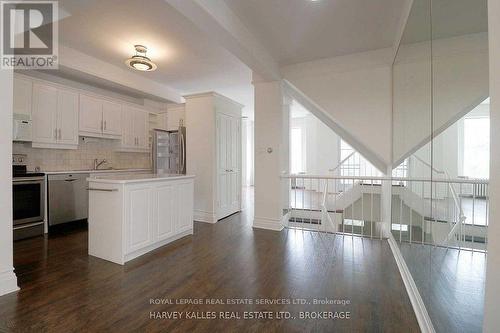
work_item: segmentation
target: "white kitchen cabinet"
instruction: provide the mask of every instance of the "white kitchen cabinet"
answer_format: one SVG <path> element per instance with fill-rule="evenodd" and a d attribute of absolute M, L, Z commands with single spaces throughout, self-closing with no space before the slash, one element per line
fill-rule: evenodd
<path fill-rule="evenodd" d="M 52 144 L 57 143 L 57 131 L 56 127 L 57 119 L 57 90 L 55 87 L 38 84 L 35 84 L 33 90 L 33 112 L 32 116 L 33 122 L 33 143 L 42 144 Z"/>
<path fill-rule="evenodd" d="M 58 89 L 58 111 L 57 118 L 58 138 L 58 144 L 73 145 L 78 145 L 78 93 L 61 89 Z"/>
<path fill-rule="evenodd" d="M 122 110 L 122 106 L 117 103 L 109 101 L 103 101 L 102 106 L 103 116 L 103 133 L 107 135 L 122 136 L 122 116 L 121 114 Z"/>
<path fill-rule="evenodd" d="M 134 126 L 134 134 L 137 138 L 137 146 L 141 149 L 148 149 L 149 145 L 148 138 L 148 113 L 138 109 L 135 113 Z"/>
<path fill-rule="evenodd" d="M 166 184 L 158 186 L 157 191 L 155 197 L 155 203 L 157 206 L 157 214 L 156 218 L 157 224 L 157 228 L 156 233 L 159 240 L 169 239 L 174 233 L 175 229 L 175 223 L 178 215 L 176 211 L 176 207 L 178 207 L 178 197 L 175 192 L 177 188 L 172 184 Z"/>
<path fill-rule="evenodd" d="M 185 126 L 185 106 L 183 105 L 173 105 L 175 106 L 171 106 L 167 107 L 167 130 L 178 130 L 179 127 L 181 123 Z"/>
<path fill-rule="evenodd" d="M 136 144 L 136 140 L 133 129 L 134 123 L 134 110 L 128 107 L 123 107 L 122 114 L 122 136 L 121 147 L 126 149 L 130 148 L 134 148 Z"/>
<path fill-rule="evenodd" d="M 78 92 L 40 83 L 33 83 L 33 139 L 32 146 L 38 148 L 76 149 L 78 145 Z"/>
<path fill-rule="evenodd" d="M 79 128 L 81 134 L 91 135 L 94 134 L 101 135 L 102 133 L 101 127 L 102 115 L 102 104 L 100 99 L 82 94 L 80 96 Z"/>
<path fill-rule="evenodd" d="M 195 220 L 212 223 L 229 215 L 241 210 L 241 122 L 242 105 L 216 93 L 208 93 L 186 96 L 185 123 L 187 135 L 186 160 L 187 174 L 196 174 L 194 209 Z"/>
<path fill-rule="evenodd" d="M 140 152 L 149 150 L 148 131 L 148 113 L 139 108 L 128 106 L 124 106 L 122 112 L 122 137 L 120 150 L 125 151 L 135 151 Z"/>
<path fill-rule="evenodd" d="M 144 179 L 138 174 L 133 176 L 96 177 L 89 180 L 89 254 L 122 265 L 126 262 L 173 241 L 193 233 L 193 188 L 194 176 L 167 176 L 157 177 L 151 174 L 144 174 Z"/>
<path fill-rule="evenodd" d="M 118 139 L 122 134 L 122 108 L 120 104 L 96 97 L 84 94 L 80 94 L 80 113 L 79 117 L 80 121 L 79 132 L 81 136 L 101 137 L 114 139 Z"/>
<path fill-rule="evenodd" d="M 28 119 L 31 119 L 32 113 L 32 94 L 33 84 L 31 80 L 18 76 L 14 76 L 13 89 L 13 114 L 23 115 L 29 117 Z"/>
<path fill-rule="evenodd" d="M 126 207 L 127 225 L 127 238 L 126 242 L 127 246 L 127 252 L 134 252 L 152 243 L 153 238 L 152 237 L 152 187 L 148 184 L 132 185 L 125 194 Z"/>

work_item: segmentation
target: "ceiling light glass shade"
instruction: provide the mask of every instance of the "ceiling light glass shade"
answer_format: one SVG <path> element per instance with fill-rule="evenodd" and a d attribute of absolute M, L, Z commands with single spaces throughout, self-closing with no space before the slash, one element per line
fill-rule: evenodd
<path fill-rule="evenodd" d="M 130 58 L 125 61 L 125 64 L 134 69 L 141 71 L 153 71 L 157 69 L 157 65 L 153 62 L 146 56 L 147 48 L 141 45 L 135 45 L 136 54 Z"/>

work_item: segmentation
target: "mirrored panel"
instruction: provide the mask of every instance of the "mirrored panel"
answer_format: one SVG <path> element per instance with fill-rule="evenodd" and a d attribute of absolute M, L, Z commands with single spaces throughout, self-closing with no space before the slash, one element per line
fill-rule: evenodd
<path fill-rule="evenodd" d="M 393 184 L 392 217 L 392 231 L 425 305 L 436 332 L 481 332 L 482 318 L 489 204 L 489 125 L 487 0 L 415 0 L 413 4 L 393 68 L 394 99 L 393 112 L 393 177 L 400 177 Z"/>
<path fill-rule="evenodd" d="M 392 209 L 392 234 L 396 240 L 423 243 L 432 243 L 429 220 L 431 196 L 432 194 L 430 180 L 431 176 L 432 94 L 432 50 L 431 39 L 432 35 L 431 24 L 431 0 L 415 0 L 412 6 L 393 67 L 393 167 L 393 176 L 403 180 L 393 182 Z M 416 181 L 412 179 L 426 179 L 429 181 Z"/>

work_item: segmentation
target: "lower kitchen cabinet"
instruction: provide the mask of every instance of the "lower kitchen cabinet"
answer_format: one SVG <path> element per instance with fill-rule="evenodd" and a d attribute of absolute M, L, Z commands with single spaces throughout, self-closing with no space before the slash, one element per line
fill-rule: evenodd
<path fill-rule="evenodd" d="M 122 264 L 137 257 L 177 239 L 193 233 L 193 189 L 194 179 L 190 176 L 181 176 L 174 179 L 157 179 L 149 181 L 126 183 L 117 183 L 103 182 L 98 179 L 89 181 L 89 254 L 115 263 Z"/>

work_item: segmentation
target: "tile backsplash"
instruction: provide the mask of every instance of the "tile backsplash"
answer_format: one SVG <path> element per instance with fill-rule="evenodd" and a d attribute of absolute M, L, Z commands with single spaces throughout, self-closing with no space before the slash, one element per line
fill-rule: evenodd
<path fill-rule="evenodd" d="M 116 152 L 116 142 L 113 140 L 80 137 L 78 149 L 74 150 L 32 148 L 30 143 L 23 143 L 17 142 L 13 143 L 13 154 L 27 154 L 27 169 L 33 171 L 37 166 L 43 171 L 58 171 L 73 170 L 92 169 L 96 158 L 100 160 L 105 159 L 109 162 L 101 167 L 104 168 L 112 167 L 116 169 L 133 168 L 151 168 L 151 160 L 150 153 L 142 153 Z"/>

